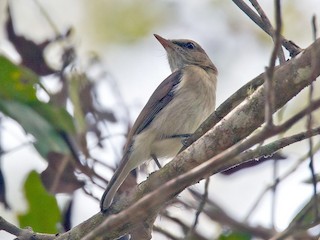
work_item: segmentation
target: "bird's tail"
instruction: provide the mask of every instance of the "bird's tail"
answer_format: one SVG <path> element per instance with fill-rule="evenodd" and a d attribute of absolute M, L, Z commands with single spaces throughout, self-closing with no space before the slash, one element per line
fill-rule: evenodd
<path fill-rule="evenodd" d="M 100 208 L 102 212 L 106 211 L 109 207 L 111 204 L 116 193 L 121 185 L 127 177 L 128 176 L 130 172 L 135 166 L 132 166 L 129 161 L 129 156 L 130 154 L 128 150 L 123 157 L 120 163 L 113 176 L 109 182 L 105 191 L 102 196 L 100 203 Z"/>

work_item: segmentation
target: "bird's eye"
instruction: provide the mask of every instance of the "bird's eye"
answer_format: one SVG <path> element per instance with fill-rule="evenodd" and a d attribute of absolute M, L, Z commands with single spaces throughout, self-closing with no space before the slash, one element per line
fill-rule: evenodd
<path fill-rule="evenodd" d="M 195 47 L 194 43 L 190 42 L 189 42 L 185 44 L 185 48 L 186 47 L 189 49 L 194 49 Z"/>

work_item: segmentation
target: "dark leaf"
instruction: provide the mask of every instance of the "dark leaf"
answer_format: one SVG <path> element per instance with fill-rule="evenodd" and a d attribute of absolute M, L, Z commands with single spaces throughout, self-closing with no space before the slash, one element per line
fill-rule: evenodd
<path fill-rule="evenodd" d="M 1 165 L 0 167 L 0 202 L 3 203 L 6 209 L 10 209 L 10 207 L 7 202 L 6 199 L 6 189 L 5 180 L 2 172 Z"/>
<path fill-rule="evenodd" d="M 80 96 L 81 104 L 83 111 L 85 114 L 90 113 L 99 121 L 103 120 L 111 122 L 116 122 L 116 119 L 113 113 L 109 111 L 102 109 L 100 108 L 102 108 L 97 101 L 97 97 L 95 95 L 95 85 L 87 80 L 83 87 L 80 90 Z"/>
<path fill-rule="evenodd" d="M 8 6 L 8 18 L 6 24 L 6 29 L 8 38 L 14 46 L 17 51 L 22 59 L 22 65 L 27 66 L 25 67 L 32 69 L 36 73 L 42 76 L 51 74 L 57 72 L 48 66 L 44 58 L 44 50 L 51 41 L 45 41 L 41 44 L 37 44 L 32 41 L 27 39 L 22 36 L 16 35 L 14 28 L 10 11 Z"/>
<path fill-rule="evenodd" d="M 48 167 L 41 174 L 41 179 L 48 192 L 55 194 L 58 193 L 72 193 L 76 190 L 84 186 L 84 182 L 77 179 L 74 173 L 75 169 L 72 163 L 72 159 L 71 155 L 64 155 L 59 153 L 53 152 L 49 152 L 47 158 L 48 163 Z"/>
<path fill-rule="evenodd" d="M 65 143 L 64 139 L 62 139 L 60 135 L 55 128 L 45 119 L 29 106 L 15 101 L 8 101 L 0 100 L 0 110 L 8 116 L 15 120 L 23 127 L 25 131 L 33 135 L 36 139 L 34 145 L 39 153 L 45 158 L 49 152 L 54 151 L 54 152 L 69 153 L 69 149 Z"/>
<path fill-rule="evenodd" d="M 230 232 L 223 234 L 219 236 L 218 240 L 251 240 L 252 238 L 250 234 L 241 232 L 233 231 L 235 232 Z"/>
<path fill-rule="evenodd" d="M 73 206 L 73 200 L 71 199 L 67 204 L 67 205 L 64 210 L 63 212 L 63 216 L 62 225 L 64 229 L 65 232 L 70 230 L 72 226 L 71 225 L 72 208 Z"/>
<path fill-rule="evenodd" d="M 267 161 L 274 160 L 282 160 L 286 159 L 286 156 L 279 152 L 277 152 L 271 156 L 265 157 L 263 156 L 258 159 L 252 160 L 249 161 L 236 166 L 232 168 L 222 172 L 222 174 L 226 175 L 230 175 L 241 170 L 249 168 L 254 167 L 263 163 Z"/>

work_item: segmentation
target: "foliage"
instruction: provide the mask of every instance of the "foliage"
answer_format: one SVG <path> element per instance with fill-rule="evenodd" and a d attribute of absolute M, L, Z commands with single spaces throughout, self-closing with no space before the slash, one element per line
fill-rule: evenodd
<path fill-rule="evenodd" d="M 20 225 L 21 227 L 25 227 L 32 226 L 33 230 L 38 232 L 55 233 L 58 231 L 58 226 L 61 221 L 61 216 L 57 201 L 55 197 L 47 192 L 43 186 L 39 174 L 32 170 L 27 178 L 24 187 L 24 191 L 28 205 L 28 210 L 26 214 L 21 214 L 18 216 Z"/>

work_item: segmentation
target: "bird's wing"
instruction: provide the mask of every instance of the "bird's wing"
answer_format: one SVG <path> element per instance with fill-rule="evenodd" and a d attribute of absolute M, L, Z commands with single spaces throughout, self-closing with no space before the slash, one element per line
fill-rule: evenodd
<path fill-rule="evenodd" d="M 173 99 L 174 89 L 176 85 L 180 82 L 182 74 L 182 70 L 178 70 L 174 72 L 163 81 L 152 94 L 148 101 L 136 120 L 128 136 L 126 146 L 127 151 L 132 143 L 132 137 L 137 134 L 143 131 L 152 121 L 159 112 Z"/>
<path fill-rule="evenodd" d="M 182 70 L 177 70 L 164 80 L 157 88 L 151 96 L 147 103 L 136 120 L 128 136 L 126 145 L 124 155 L 121 161 L 109 183 L 101 199 L 100 205 L 101 211 L 105 211 L 111 204 L 113 200 L 115 194 L 120 186 L 128 175 L 132 168 L 131 164 L 128 164 L 130 152 L 130 148 L 132 144 L 133 136 L 141 132 L 146 129 L 160 111 L 173 99 L 174 95 L 174 89 L 176 85 L 180 82 L 182 74 Z"/>

